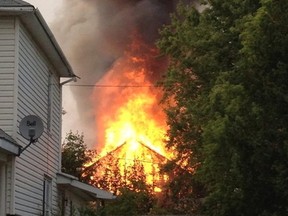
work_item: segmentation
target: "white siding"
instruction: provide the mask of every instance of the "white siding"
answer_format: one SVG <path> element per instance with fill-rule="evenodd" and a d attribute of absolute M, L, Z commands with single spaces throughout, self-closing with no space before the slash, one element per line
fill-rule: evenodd
<path fill-rule="evenodd" d="M 41 215 L 43 207 L 43 187 L 44 175 L 51 177 L 53 186 L 52 203 L 54 212 L 58 211 L 58 205 L 56 181 L 56 174 L 59 170 L 59 150 L 60 140 L 61 109 L 59 77 L 55 73 L 52 67 L 46 59 L 44 54 L 34 42 L 32 38 L 22 25 L 19 27 L 19 56 L 18 75 L 19 73 L 17 117 L 18 125 L 21 119 L 26 116 L 32 114 L 39 116 L 42 120 L 44 124 L 44 132 L 37 143 L 33 144 L 17 158 L 16 164 L 15 199 L 15 204 L 16 214 L 26 216 Z M 17 137 L 17 142 L 23 146 L 27 145 L 28 141 L 22 138 L 18 132 Z"/>
<path fill-rule="evenodd" d="M 15 60 L 15 36 L 14 19 L 10 17 L 1 17 L 0 22 L 0 102 L 1 100 L 0 107 L 0 128 L 10 135 L 12 135 L 13 127 L 13 117 L 14 95 L 14 82 Z"/>
<path fill-rule="evenodd" d="M 13 185 L 12 187 L 13 177 L 13 168 L 12 168 L 14 164 L 14 156 L 10 156 L 8 157 L 7 166 L 7 178 L 6 176 L 7 183 L 6 188 L 7 186 L 6 199 L 6 210 L 8 213 L 10 208 L 11 210 L 13 206 L 12 201 L 13 203 L 13 197 L 14 191 L 12 191 Z"/>

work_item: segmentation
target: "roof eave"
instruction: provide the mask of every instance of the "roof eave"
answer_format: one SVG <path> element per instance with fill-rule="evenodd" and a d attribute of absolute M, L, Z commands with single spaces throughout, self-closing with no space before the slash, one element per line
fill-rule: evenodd
<path fill-rule="evenodd" d="M 107 191 L 102 190 L 94 187 L 90 185 L 79 181 L 72 176 L 70 176 L 64 173 L 57 173 L 57 183 L 58 185 L 62 185 L 68 187 L 74 188 L 78 190 L 80 190 L 91 197 L 91 198 L 95 200 L 98 199 L 112 200 L 116 198 L 113 194 Z"/>
<path fill-rule="evenodd" d="M 54 52 L 55 53 L 50 53 L 49 55 L 52 62 L 57 62 L 60 70 L 60 73 L 61 77 L 77 77 L 73 71 L 71 66 L 54 36 L 43 17 L 38 9 L 35 9 L 34 12 L 35 17 L 36 17 L 46 34 L 49 41 L 47 41 L 48 45 L 50 41 L 50 46 L 51 46 L 55 49 Z M 38 28 L 36 28 L 35 31 L 38 32 Z M 41 37 L 38 39 L 40 40 L 43 38 Z"/>
<path fill-rule="evenodd" d="M 18 156 L 21 148 L 21 146 L 15 143 L 9 141 L 3 138 L 0 138 L 0 151 L 3 151 L 9 154 L 17 156 L 17 154 Z"/>

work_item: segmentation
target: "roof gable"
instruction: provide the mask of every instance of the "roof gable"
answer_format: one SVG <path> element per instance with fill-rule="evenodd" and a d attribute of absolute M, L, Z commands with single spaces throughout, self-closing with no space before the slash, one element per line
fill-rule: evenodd
<path fill-rule="evenodd" d="M 47 24 L 38 9 L 35 9 L 33 5 L 27 3 L 27 2 L 20 0 L 0 0 L 0 16 L 2 15 L 17 16 L 24 25 L 27 30 L 31 33 L 35 41 L 44 52 L 49 60 L 57 71 L 60 77 L 76 77 L 67 59 Z"/>

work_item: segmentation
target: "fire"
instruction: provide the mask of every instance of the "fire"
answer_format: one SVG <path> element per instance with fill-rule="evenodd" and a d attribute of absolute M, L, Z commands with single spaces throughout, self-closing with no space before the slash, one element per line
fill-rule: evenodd
<path fill-rule="evenodd" d="M 127 141 L 134 143 L 141 142 L 148 146 L 155 151 L 162 155 L 166 155 L 166 153 L 163 144 L 164 136 L 165 132 L 165 128 L 158 125 L 153 118 L 153 114 L 149 113 L 149 108 L 157 103 L 156 98 L 152 95 L 148 95 L 144 93 L 139 93 L 136 95 L 132 95 L 125 104 L 122 105 L 116 113 L 116 117 L 114 120 L 107 123 L 107 128 L 105 132 L 106 137 L 105 145 L 101 152 L 104 154 L 114 149 L 122 144 Z M 127 149 L 128 153 L 137 150 L 136 144 L 131 145 L 131 149 Z"/>
<path fill-rule="evenodd" d="M 98 134 L 104 134 L 104 136 L 98 138 L 100 146 L 100 157 L 106 157 L 104 156 L 113 151 L 119 160 L 122 176 L 128 166 L 132 166 L 133 161 L 138 160 L 144 165 L 144 171 L 147 176 L 147 182 L 152 183 L 153 179 L 159 171 L 159 164 L 173 155 L 165 149 L 165 133 L 167 129 L 165 122 L 165 116 L 159 104 L 161 93 L 160 89 L 156 88 L 151 80 L 155 74 L 155 64 L 164 64 L 157 59 L 157 50 L 149 47 L 137 37 L 135 38 L 122 57 L 117 60 L 109 71 L 97 84 L 99 86 L 107 86 L 104 88 L 94 88 L 95 108 Z"/>

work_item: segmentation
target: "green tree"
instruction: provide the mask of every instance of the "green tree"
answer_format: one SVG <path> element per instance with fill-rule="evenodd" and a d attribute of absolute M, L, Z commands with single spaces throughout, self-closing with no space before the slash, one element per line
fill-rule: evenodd
<path fill-rule="evenodd" d="M 288 46 L 287 27 L 288 2 L 283 0 L 276 1 L 270 0 L 210 0 L 205 10 L 200 13 L 192 7 L 183 5 L 179 7 L 177 12 L 172 18 L 172 23 L 164 28 L 161 33 L 162 37 L 158 44 L 163 53 L 170 57 L 170 64 L 168 72 L 162 84 L 165 95 L 163 100 L 167 107 L 168 124 L 170 128 L 168 132 L 169 140 L 166 145 L 177 153 L 172 165 L 166 164 L 170 171 L 176 172 L 176 164 L 193 170 L 189 178 L 191 190 L 195 192 L 195 188 L 199 182 L 205 187 L 205 193 L 200 193 L 203 213 L 207 215 L 286 215 L 288 211 L 286 205 L 288 197 L 287 188 L 288 184 L 286 180 L 288 176 L 287 135 L 288 112 L 286 108 L 288 104 L 287 65 Z M 177 188 L 174 183 L 170 190 L 176 194 L 184 188 Z"/>
<path fill-rule="evenodd" d="M 61 170 L 65 173 L 70 174 L 74 176 L 79 178 L 79 180 L 88 183 L 90 183 L 90 177 L 93 176 L 93 172 L 95 171 L 95 166 L 85 168 L 85 165 L 91 162 L 96 155 L 96 152 L 93 150 L 89 150 L 85 144 L 84 141 L 84 135 L 70 131 L 66 136 L 62 145 L 62 161 L 61 159 L 62 166 Z"/>
<path fill-rule="evenodd" d="M 210 100 L 207 107 L 210 119 L 205 126 L 204 132 L 205 148 L 205 158 L 203 168 L 204 181 L 209 187 L 209 194 L 206 207 L 208 215 L 287 215 L 287 208 L 285 204 L 288 200 L 286 189 L 288 185 L 286 181 L 287 177 L 287 137 L 287 110 L 282 108 L 288 105 L 284 95 L 288 93 L 287 84 L 283 81 L 287 79 L 287 27 L 284 21 L 287 19 L 288 5 L 286 1 L 268 1 L 259 1 L 259 6 L 257 10 L 242 17 L 237 24 L 241 46 L 238 52 L 239 56 L 232 70 L 220 74 L 209 96 Z M 211 214 L 213 208 L 215 214 Z"/>
<path fill-rule="evenodd" d="M 178 8 L 177 13 L 173 15 L 171 25 L 165 27 L 161 32 L 162 39 L 157 43 L 163 53 L 170 57 L 170 62 L 169 69 L 162 84 L 164 92 L 164 96 L 163 101 L 166 106 L 166 110 L 169 126 L 167 147 L 176 152 L 176 157 L 167 164 L 165 170 L 172 173 L 172 178 L 170 186 L 171 190 L 171 198 L 179 196 L 184 197 L 188 195 L 189 191 L 193 191 L 189 198 L 196 201 L 190 204 L 191 210 L 199 208 L 200 201 L 195 200 L 203 198 L 203 190 L 201 186 L 194 177 L 195 171 L 203 159 L 203 154 L 202 150 L 203 142 L 203 127 L 210 118 L 205 111 L 209 94 L 215 83 L 220 72 L 228 70 L 233 67 L 233 63 L 237 56 L 235 52 L 240 45 L 236 43 L 238 35 L 233 30 L 229 30 L 233 22 L 233 18 L 229 19 L 221 18 L 230 13 L 226 11 L 218 14 L 212 14 L 213 10 L 209 8 L 201 13 L 192 6 L 180 5 Z M 177 178 L 177 174 L 183 168 L 187 169 L 186 174 L 186 178 Z M 189 189 L 185 189 L 180 186 L 188 185 Z M 179 182 L 173 185 L 173 181 Z"/>

